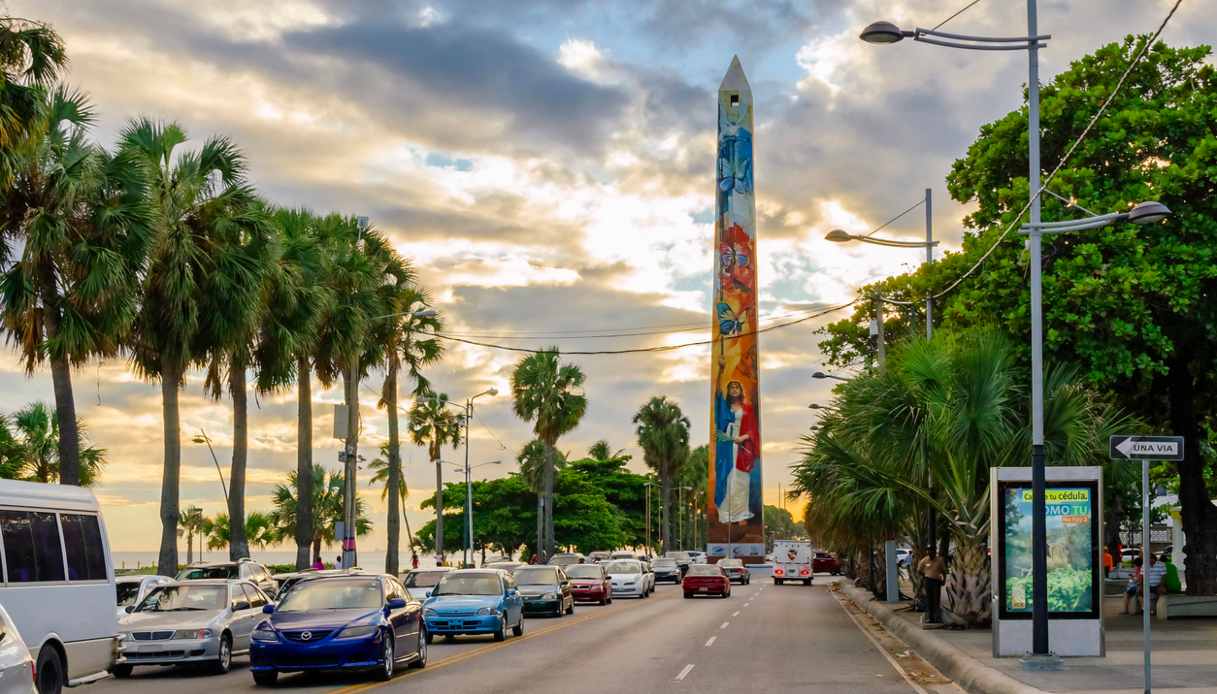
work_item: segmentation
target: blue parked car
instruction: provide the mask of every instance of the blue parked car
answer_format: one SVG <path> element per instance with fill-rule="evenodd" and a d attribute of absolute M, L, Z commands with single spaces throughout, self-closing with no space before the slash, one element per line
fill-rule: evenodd
<path fill-rule="evenodd" d="M 371 670 L 379 680 L 391 679 L 399 663 L 422 668 L 427 664 L 427 648 L 430 638 L 421 620 L 422 608 L 420 602 L 408 600 L 405 588 L 393 576 L 348 574 L 303 579 L 292 587 L 277 606 L 267 605 L 263 612 L 270 615 L 258 624 L 251 636 L 250 667 L 255 683 L 264 686 L 274 685 L 280 673 L 310 670 Z"/>
<path fill-rule="evenodd" d="M 504 641 L 508 627 L 516 637 L 523 634 L 523 599 L 511 574 L 497 569 L 456 570 L 444 576 L 423 604 L 426 640 L 430 641 L 436 635 L 444 635 L 447 640 L 461 634 L 492 634 L 495 641 Z"/>

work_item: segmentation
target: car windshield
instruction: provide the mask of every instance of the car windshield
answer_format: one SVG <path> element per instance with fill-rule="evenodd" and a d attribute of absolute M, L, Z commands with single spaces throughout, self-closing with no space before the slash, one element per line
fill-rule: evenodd
<path fill-rule="evenodd" d="M 513 575 L 518 584 L 525 585 L 525 584 L 538 585 L 542 584 L 549 585 L 558 583 L 558 574 L 557 570 L 553 568 L 533 567 L 520 567 L 514 571 Z"/>
<path fill-rule="evenodd" d="M 221 579 L 238 578 L 238 567 L 235 565 L 222 565 L 218 566 L 196 567 L 188 567 L 182 570 L 177 576 L 177 580 L 181 581 L 186 580 Z"/>
<path fill-rule="evenodd" d="M 670 551 L 666 552 L 664 556 L 675 560 L 689 560 L 690 556 L 687 552 L 681 551 Z"/>
<path fill-rule="evenodd" d="M 719 568 L 713 565 L 707 565 L 697 564 L 690 567 L 687 576 L 718 576 L 722 574 Z"/>
<path fill-rule="evenodd" d="M 598 579 L 602 578 L 602 568 L 598 565 L 589 565 L 585 564 L 572 566 L 567 569 L 568 576 L 573 579 Z"/>
<path fill-rule="evenodd" d="M 116 591 L 117 607 L 123 607 L 134 604 L 139 594 L 140 582 L 122 582 L 116 584 Z"/>
<path fill-rule="evenodd" d="M 443 571 L 416 571 L 407 575 L 404 581 L 404 587 L 411 588 L 434 587 L 449 572 Z"/>
<path fill-rule="evenodd" d="M 640 574 L 642 571 L 640 562 L 632 560 L 615 560 L 605 565 L 606 572 L 610 575 L 621 575 Z"/>
<path fill-rule="evenodd" d="M 634 559 L 635 557 L 634 553 L 630 552 L 619 552 L 613 554 L 612 557 L 614 559 Z"/>
<path fill-rule="evenodd" d="M 149 594 L 145 598 L 134 611 L 139 612 L 204 611 L 220 610 L 226 608 L 228 589 L 226 585 L 179 585 L 159 587 Z"/>
<path fill-rule="evenodd" d="M 453 595 L 499 595 L 503 592 L 498 575 L 486 574 L 449 574 L 443 578 L 432 592 L 432 596 Z"/>
<path fill-rule="evenodd" d="M 576 564 L 580 563 L 580 558 L 578 555 L 570 554 L 559 554 L 552 556 L 548 563 L 555 565 L 559 565 Z"/>
<path fill-rule="evenodd" d="M 743 564 L 741 560 L 737 559 L 724 559 L 717 564 L 722 568 L 742 568 Z"/>
<path fill-rule="evenodd" d="M 653 567 L 658 568 L 669 568 L 677 566 L 677 560 L 670 558 L 657 558 L 653 563 Z"/>
<path fill-rule="evenodd" d="M 379 580 L 372 578 L 360 579 L 323 579 L 303 580 L 297 583 L 278 605 L 275 611 L 296 613 L 320 610 L 359 609 L 371 610 L 381 608 L 383 600 Z"/>

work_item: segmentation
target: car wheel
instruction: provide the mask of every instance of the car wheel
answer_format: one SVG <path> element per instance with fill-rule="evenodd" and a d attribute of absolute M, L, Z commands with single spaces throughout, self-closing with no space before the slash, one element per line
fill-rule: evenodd
<path fill-rule="evenodd" d="M 575 610 L 574 606 L 575 608 L 573 599 L 568 606 L 567 609 L 566 614 L 571 615 L 573 615 Z"/>
<path fill-rule="evenodd" d="M 693 595 L 691 593 L 687 593 L 687 592 L 683 594 L 683 597 L 686 599 L 692 599 Z"/>
<path fill-rule="evenodd" d="M 812 579 L 807 579 L 802 582 L 806 586 L 810 586 L 812 583 Z"/>
<path fill-rule="evenodd" d="M 221 635 L 218 654 L 212 668 L 216 674 L 225 674 L 230 671 L 232 662 L 232 639 L 230 635 L 226 633 Z"/>
<path fill-rule="evenodd" d="M 604 606 L 608 604 L 608 600 L 606 597 L 602 597 L 599 601 L 598 603 L 600 606 Z"/>
<path fill-rule="evenodd" d="M 255 671 L 252 673 L 255 684 L 259 686 L 264 686 L 268 687 L 273 686 L 277 683 L 278 671 Z"/>
<path fill-rule="evenodd" d="M 493 636 L 494 641 L 501 642 L 505 640 L 506 636 L 505 632 L 506 630 L 506 625 L 505 618 L 500 618 L 498 627 Z"/>
<path fill-rule="evenodd" d="M 429 632 L 425 632 L 425 642 L 428 644 L 432 644 L 434 640 L 434 635 Z"/>
<path fill-rule="evenodd" d="M 395 657 L 394 640 L 390 632 L 385 631 L 382 635 L 382 656 L 383 664 L 381 668 L 376 671 L 376 679 L 380 681 L 387 681 L 393 678 L 395 667 Z"/>
<path fill-rule="evenodd" d="M 782 585 L 783 583 L 783 579 L 775 578 L 774 579 L 774 584 L 777 585 Z"/>
<path fill-rule="evenodd" d="M 408 666 L 411 668 L 423 668 L 427 665 L 428 653 L 427 644 L 431 642 L 431 638 L 430 634 L 426 632 L 425 628 L 421 628 L 419 634 L 416 653 L 418 657 Z"/>
<path fill-rule="evenodd" d="M 64 665 L 55 648 L 51 646 L 44 646 L 40 650 L 36 668 L 36 683 L 39 694 L 61 694 L 64 684 Z"/>
<path fill-rule="evenodd" d="M 133 666 L 126 664 L 122 664 L 118 665 L 115 665 L 110 668 L 110 672 L 115 678 L 122 679 L 129 677 L 132 674 Z"/>
<path fill-rule="evenodd" d="M 448 634 L 444 636 L 444 639 L 446 643 L 450 643 L 454 641 L 456 636 L 452 634 Z"/>
<path fill-rule="evenodd" d="M 518 623 L 512 628 L 512 632 L 513 636 L 522 636 L 524 632 L 524 621 L 522 616 Z"/>

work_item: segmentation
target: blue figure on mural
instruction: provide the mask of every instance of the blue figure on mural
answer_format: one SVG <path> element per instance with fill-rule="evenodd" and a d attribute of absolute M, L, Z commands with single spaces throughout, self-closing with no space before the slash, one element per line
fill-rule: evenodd
<path fill-rule="evenodd" d="M 750 223 L 751 204 L 742 200 L 736 202 L 736 196 L 751 196 L 753 189 L 752 158 L 752 135 L 747 129 L 734 122 L 728 117 L 720 124 L 721 132 L 718 151 L 718 212 L 725 215 L 733 222 Z"/>

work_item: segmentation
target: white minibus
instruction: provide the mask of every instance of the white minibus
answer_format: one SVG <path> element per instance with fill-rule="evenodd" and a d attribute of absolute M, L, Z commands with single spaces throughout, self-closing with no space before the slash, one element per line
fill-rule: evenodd
<path fill-rule="evenodd" d="M 87 488 L 0 479 L 0 563 L 3 569 L 0 599 L 27 644 L 36 664 L 36 683 L 40 694 L 58 694 L 65 685 L 82 683 L 104 676 L 112 663 L 117 629 L 115 582 L 107 535 L 96 498 Z"/>

